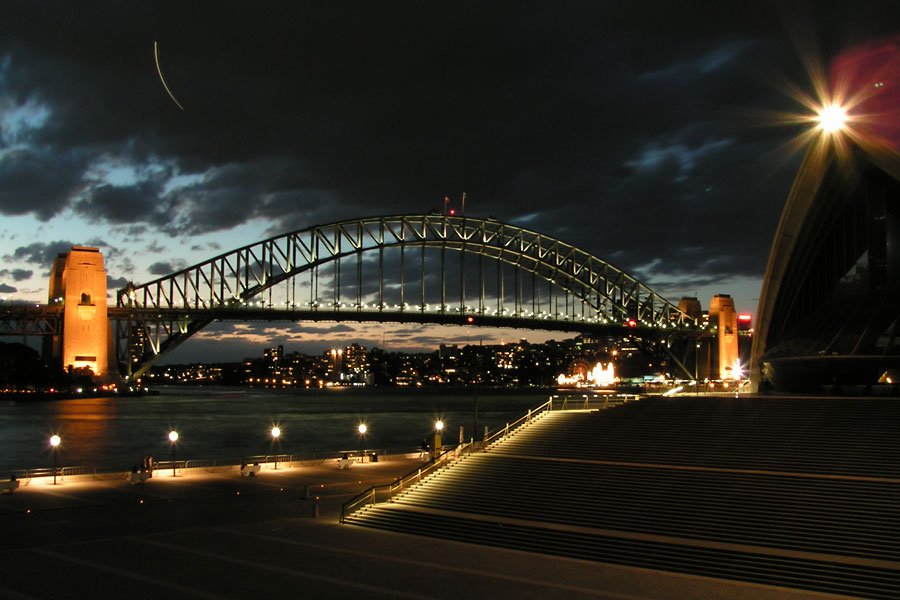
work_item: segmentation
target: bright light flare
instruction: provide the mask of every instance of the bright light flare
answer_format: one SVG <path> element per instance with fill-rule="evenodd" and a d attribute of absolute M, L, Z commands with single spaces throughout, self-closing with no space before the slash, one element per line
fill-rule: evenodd
<path fill-rule="evenodd" d="M 368 429 L 366 424 L 362 423 L 360 423 L 357 428 L 358 432 L 361 436 L 366 434 Z"/>
<path fill-rule="evenodd" d="M 819 128 L 826 133 L 836 133 L 844 128 L 848 120 L 848 115 L 846 109 L 839 105 L 835 104 L 823 107 L 819 112 L 817 119 Z"/>
<path fill-rule="evenodd" d="M 740 359 L 741 358 L 737 358 L 734 362 L 732 369 L 732 378 L 736 381 L 740 381 L 743 377 L 744 374 Z"/>
<path fill-rule="evenodd" d="M 170 431 L 168 435 L 168 439 L 173 443 L 177 442 L 178 438 L 179 440 L 179 435 L 177 431 L 173 430 L 171 431 Z"/>
<path fill-rule="evenodd" d="M 281 431 L 280 427 L 276 426 L 273 426 L 271 430 L 271 434 L 273 438 L 277 439 L 281 436 Z"/>
<path fill-rule="evenodd" d="M 50 439 L 50 445 L 54 448 L 58 447 L 60 445 L 61 441 L 61 437 L 58 435 L 52 435 Z"/>
<path fill-rule="evenodd" d="M 435 428 L 437 431 L 441 431 L 444 427 L 444 423 L 440 420 L 437 420 L 435 424 Z"/>

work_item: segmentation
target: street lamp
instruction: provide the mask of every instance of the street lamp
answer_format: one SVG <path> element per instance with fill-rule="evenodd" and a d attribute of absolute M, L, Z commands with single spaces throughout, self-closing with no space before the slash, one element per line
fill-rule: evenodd
<path fill-rule="evenodd" d="M 172 464 L 172 476 L 175 477 L 176 475 L 175 450 L 175 446 L 179 438 L 179 433 L 175 430 L 171 430 L 168 435 L 168 438 L 170 442 L 170 456 Z"/>
<path fill-rule="evenodd" d="M 433 447 L 433 457 L 431 458 L 436 458 L 439 454 L 442 447 L 442 431 L 444 427 L 442 420 L 437 420 L 435 423 L 434 446 Z"/>
<path fill-rule="evenodd" d="M 368 429 L 367 425 L 364 423 L 359 423 L 357 430 L 360 438 L 359 442 L 360 446 L 360 455 L 361 457 L 363 452 L 365 441 L 365 437 L 367 433 Z"/>
<path fill-rule="evenodd" d="M 280 427 L 276 426 L 272 426 L 271 433 L 275 446 L 275 450 L 274 469 L 277 470 L 278 455 L 279 445 L 278 447 L 279 439 L 281 432 Z"/>
<path fill-rule="evenodd" d="M 51 446 L 52 455 L 53 473 L 53 484 L 56 485 L 57 481 L 57 449 L 61 442 L 61 437 L 55 434 L 50 437 L 49 442 Z"/>

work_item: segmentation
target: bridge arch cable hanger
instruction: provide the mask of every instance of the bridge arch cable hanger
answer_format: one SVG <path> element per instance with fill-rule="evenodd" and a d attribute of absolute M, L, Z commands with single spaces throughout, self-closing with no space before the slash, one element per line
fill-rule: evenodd
<path fill-rule="evenodd" d="M 630 275 L 599 258 L 555 238 L 491 219 L 431 214 L 387 216 L 337 222 L 285 233 L 225 253 L 195 265 L 141 285 L 129 284 L 117 294 L 117 309 L 129 315 L 116 339 L 129 337 L 126 345 L 134 346 L 134 327 L 141 327 L 139 341 L 150 358 L 128 358 L 144 372 L 157 358 L 215 320 L 324 320 L 417 322 L 582 331 L 621 327 L 630 319 L 631 325 L 653 329 L 692 327 L 696 324 L 673 304 Z M 119 347 L 120 361 L 130 351 Z M 494 271 L 485 276 L 485 262 Z"/>

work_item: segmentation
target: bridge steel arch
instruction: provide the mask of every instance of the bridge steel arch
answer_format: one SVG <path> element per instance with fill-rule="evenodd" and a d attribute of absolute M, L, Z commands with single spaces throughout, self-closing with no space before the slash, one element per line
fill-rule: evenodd
<path fill-rule="evenodd" d="M 117 293 L 117 308 L 110 311 L 117 324 L 117 350 L 127 378 L 140 377 L 161 355 L 174 348 L 214 320 L 321 320 L 426 322 L 519 327 L 573 331 L 630 326 L 648 330 L 692 328 L 697 324 L 670 302 L 633 277 L 596 256 L 553 237 L 491 219 L 431 214 L 385 216 L 337 222 L 285 233 L 236 249 L 142 285 L 129 284 Z"/>

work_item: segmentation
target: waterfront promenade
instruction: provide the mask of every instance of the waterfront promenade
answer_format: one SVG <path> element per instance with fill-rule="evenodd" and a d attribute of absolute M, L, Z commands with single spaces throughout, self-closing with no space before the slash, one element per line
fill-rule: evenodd
<path fill-rule="evenodd" d="M 404 458 L 352 465 L 350 470 L 339 470 L 334 461 L 294 468 L 265 469 L 257 478 L 240 477 L 237 467 L 222 472 L 180 471 L 177 477 L 162 471 L 144 485 L 132 485 L 123 478 L 100 481 L 67 479 L 54 487 L 48 480 L 36 480 L 13 493 L 0 496 L 0 597 L 13 599 L 106 598 L 260 598 L 286 594 L 314 598 L 546 598 L 563 594 L 568 598 L 604 598 L 624 600 L 648 598 L 790 599 L 835 597 L 764 586 L 605 564 L 375 530 L 338 525 L 341 504 L 368 486 L 387 483 L 422 463 L 416 458 Z"/>

